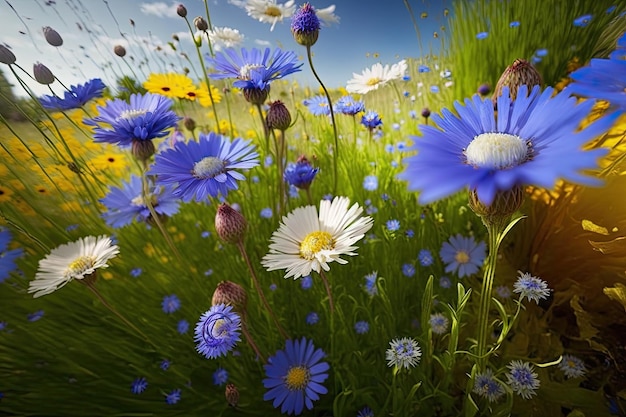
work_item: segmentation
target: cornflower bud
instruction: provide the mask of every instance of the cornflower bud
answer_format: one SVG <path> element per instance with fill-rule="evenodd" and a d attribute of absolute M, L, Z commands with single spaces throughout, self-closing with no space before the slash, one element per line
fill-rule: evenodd
<path fill-rule="evenodd" d="M 226 385 L 225 392 L 225 396 L 227 401 L 230 406 L 235 407 L 238 405 L 240 395 L 238 390 L 234 384 L 230 383 Z"/>
<path fill-rule="evenodd" d="M 126 49 L 121 45 L 117 45 L 115 46 L 114 47 L 114 52 L 117 56 L 122 57 L 124 57 L 126 54 Z"/>
<path fill-rule="evenodd" d="M 492 99 L 495 107 L 498 97 L 502 94 L 503 87 L 508 86 L 509 88 L 511 100 L 515 100 L 519 87 L 526 84 L 528 87 L 527 92 L 530 93 L 534 86 L 543 84 L 541 76 L 531 63 L 523 59 L 516 59 L 511 65 L 506 68 L 497 82 Z"/>
<path fill-rule="evenodd" d="M 291 31 L 297 43 L 304 46 L 311 46 L 315 44 L 318 38 L 320 27 L 320 22 L 315 12 L 315 10 L 309 3 L 305 3 L 293 14 L 291 25 Z"/>
<path fill-rule="evenodd" d="M 155 148 L 154 144 L 152 140 L 133 140 L 131 147 L 131 152 L 136 159 L 140 161 L 145 161 L 149 159 L 155 152 Z"/>
<path fill-rule="evenodd" d="M 187 11 L 186 7 L 182 4 L 179 4 L 177 7 L 177 14 L 181 17 L 185 18 L 187 15 Z"/>
<path fill-rule="evenodd" d="M 483 84 L 479 86 L 477 92 L 482 96 L 484 96 L 488 95 L 491 91 L 491 89 L 489 85 L 487 84 Z"/>
<path fill-rule="evenodd" d="M 226 242 L 236 244 L 242 242 L 247 226 L 247 222 L 243 215 L 226 203 L 222 203 L 218 208 L 215 218 L 215 225 L 216 231 L 219 237 Z"/>
<path fill-rule="evenodd" d="M 269 83 L 264 89 L 254 88 L 243 88 L 243 96 L 249 103 L 257 105 L 262 105 L 267 98 L 269 94 L 270 88 Z"/>
<path fill-rule="evenodd" d="M 184 127 L 191 132 L 193 132 L 196 128 L 196 123 L 194 119 L 190 117 L 184 117 L 183 122 Z"/>
<path fill-rule="evenodd" d="M 50 45 L 57 47 L 61 46 L 63 44 L 63 40 L 57 31 L 48 26 L 44 26 L 46 27 L 43 27 L 43 33 L 46 40 Z"/>
<path fill-rule="evenodd" d="M 277 129 L 283 131 L 287 129 L 291 124 L 291 116 L 286 106 L 279 100 L 273 101 L 275 102 L 270 103 L 270 107 L 267 113 L 266 119 L 267 127 L 271 129 Z"/>
<path fill-rule="evenodd" d="M 195 27 L 199 30 L 202 31 L 207 31 L 208 29 L 208 24 L 206 20 L 203 17 L 199 16 L 195 18 L 193 22 Z"/>
<path fill-rule="evenodd" d="M 431 114 L 431 112 L 429 108 L 426 107 L 422 109 L 421 114 L 425 119 L 429 119 L 428 118 Z"/>
<path fill-rule="evenodd" d="M 4 45 L 0 44 L 0 62 L 5 64 L 10 65 L 14 64 L 16 62 L 16 58 L 12 51 L 6 47 Z"/>
<path fill-rule="evenodd" d="M 52 84 L 55 80 L 55 78 L 51 71 L 44 65 L 38 62 L 33 65 L 33 73 L 35 80 L 41 84 L 47 85 Z"/>
<path fill-rule="evenodd" d="M 247 295 L 245 290 L 242 286 L 231 281 L 221 281 L 217 286 L 212 297 L 212 305 L 222 304 L 231 305 L 236 310 L 241 313 L 245 312 L 247 304 Z"/>

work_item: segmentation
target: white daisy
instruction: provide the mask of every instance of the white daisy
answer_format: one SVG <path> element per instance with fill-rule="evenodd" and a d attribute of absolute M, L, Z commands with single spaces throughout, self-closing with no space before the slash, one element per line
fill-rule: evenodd
<path fill-rule="evenodd" d="M 360 74 L 353 73 L 353 78 L 347 82 L 346 90 L 350 93 L 365 94 L 376 89 L 392 80 L 399 79 L 403 77 L 408 67 L 405 59 L 391 66 L 387 65 L 384 66 L 380 63 L 376 63 L 370 68 L 365 70 Z"/>
<path fill-rule="evenodd" d="M 214 27 L 212 30 L 207 32 L 209 38 L 215 51 L 219 51 L 225 48 L 235 47 L 240 45 L 244 40 L 244 35 L 239 32 L 239 30 L 226 27 Z"/>
<path fill-rule="evenodd" d="M 350 202 L 348 197 L 335 197 L 332 202 L 323 199 L 320 204 L 319 216 L 315 206 L 299 207 L 283 218 L 279 229 L 273 233 L 270 246 L 270 251 L 262 260 L 263 266 L 269 271 L 281 269 L 286 269 L 285 278 L 307 276 L 313 270 L 319 273 L 323 268 L 327 272 L 330 268 L 329 263 L 335 261 L 341 264 L 348 263 L 339 255 L 347 255 L 354 256 L 357 248 L 354 244 L 364 237 L 365 233 L 373 226 L 373 218 L 360 216 L 364 210 L 356 203 L 348 209 Z"/>
<path fill-rule="evenodd" d="M 74 279 L 82 279 L 94 273 L 96 269 L 108 267 L 107 261 L 116 256 L 119 252 L 118 246 L 113 244 L 110 237 L 104 236 L 87 236 L 76 241 L 62 245 L 54 249 L 43 259 L 39 263 L 39 267 L 34 280 L 30 283 L 28 293 L 34 293 L 35 298 L 52 293 Z"/>
<path fill-rule="evenodd" d="M 246 10 L 247 14 L 251 17 L 258 20 L 263 23 L 270 23 L 272 32 L 276 23 L 292 16 L 296 9 L 295 0 L 290 0 L 283 4 L 279 4 L 276 0 L 229 0 L 230 3 Z"/>
<path fill-rule="evenodd" d="M 330 6 L 323 9 L 315 9 L 315 14 L 325 25 L 329 25 L 334 23 L 338 24 L 340 20 L 338 16 L 334 14 L 335 4 Z"/>

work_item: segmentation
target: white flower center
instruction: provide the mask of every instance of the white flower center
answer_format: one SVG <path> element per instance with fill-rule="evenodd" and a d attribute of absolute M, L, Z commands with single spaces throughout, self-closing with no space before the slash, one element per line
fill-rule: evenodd
<path fill-rule="evenodd" d="M 123 111 L 119 116 L 118 116 L 116 120 L 124 119 L 125 120 L 132 120 L 138 117 L 145 115 L 149 111 L 146 109 L 131 109 Z"/>
<path fill-rule="evenodd" d="M 95 258 L 91 256 L 81 256 L 69 264 L 66 271 L 66 275 L 72 277 L 83 276 L 87 270 L 92 269 L 95 259 Z"/>
<path fill-rule="evenodd" d="M 208 156 L 199 161 L 194 164 L 193 173 L 197 178 L 204 179 L 208 179 L 213 178 L 219 174 L 223 173 L 226 163 L 218 157 Z"/>
<path fill-rule="evenodd" d="M 529 146 L 525 140 L 518 136 L 505 133 L 484 133 L 475 137 L 465 150 L 466 159 L 468 164 L 477 167 L 497 169 L 504 169 L 519 165 L 528 160 Z"/>
<path fill-rule="evenodd" d="M 246 80 L 250 80 L 251 76 L 250 75 L 250 71 L 255 70 L 262 68 L 266 68 L 262 65 L 258 64 L 246 64 L 240 68 L 239 75 L 240 79 Z"/>

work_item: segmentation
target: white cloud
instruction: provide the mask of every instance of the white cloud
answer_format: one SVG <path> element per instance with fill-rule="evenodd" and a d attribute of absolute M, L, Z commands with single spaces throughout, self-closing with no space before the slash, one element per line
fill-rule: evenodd
<path fill-rule="evenodd" d="M 141 12 L 147 15 L 152 15 L 163 18 L 166 17 L 177 18 L 178 16 L 176 11 L 178 4 L 176 3 L 168 4 L 164 2 L 155 2 L 153 3 L 141 3 L 140 8 Z"/>
<path fill-rule="evenodd" d="M 271 42 L 267 41 L 268 40 L 255 39 L 254 42 L 255 44 L 260 46 L 269 47 L 272 45 Z"/>

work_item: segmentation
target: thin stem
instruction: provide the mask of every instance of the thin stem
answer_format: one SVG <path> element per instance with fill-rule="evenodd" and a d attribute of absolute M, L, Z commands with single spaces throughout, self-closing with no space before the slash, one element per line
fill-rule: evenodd
<path fill-rule="evenodd" d="M 324 92 L 328 102 L 333 130 L 334 136 L 333 168 L 334 170 L 334 181 L 333 194 L 336 194 L 338 183 L 338 166 L 339 152 L 338 135 L 331 98 L 326 88 L 315 70 L 313 65 L 311 51 L 311 47 L 307 45 L 307 56 L 310 67 L 314 76 L 321 86 Z"/>
<path fill-rule="evenodd" d="M 248 329 L 245 316 L 243 316 L 241 322 L 241 328 L 244 335 L 248 343 L 254 351 L 259 359 L 264 363 L 266 363 L 266 361 L 264 357 L 261 353 L 258 347 L 254 341 Z"/>
<path fill-rule="evenodd" d="M 225 88 L 223 92 L 227 110 L 229 125 L 229 130 L 231 139 L 234 139 L 234 129 L 232 121 L 232 115 L 229 96 L 230 90 Z"/>
<path fill-rule="evenodd" d="M 261 287 L 257 276 L 253 266 L 248 256 L 242 241 L 240 241 L 236 244 L 248 268 L 250 273 L 253 280 L 254 285 L 261 300 L 265 308 L 270 315 L 282 336 L 286 339 L 290 339 L 288 335 L 284 330 L 280 324 L 272 309 L 269 304 L 263 292 Z"/>
<path fill-rule="evenodd" d="M 323 282 L 328 296 L 330 312 L 332 318 L 334 311 L 334 304 L 330 285 L 325 273 L 323 269 L 320 272 L 320 276 Z"/>
<path fill-rule="evenodd" d="M 265 149 L 266 153 L 270 153 L 269 140 L 270 131 L 267 125 L 265 119 L 263 115 L 261 104 L 256 104 L 256 107 L 260 117 L 262 126 L 263 126 L 265 142 Z"/>

